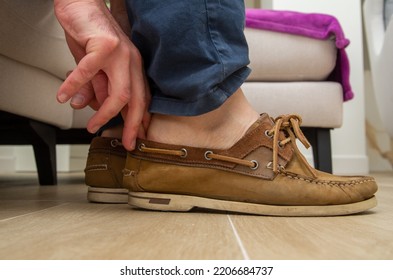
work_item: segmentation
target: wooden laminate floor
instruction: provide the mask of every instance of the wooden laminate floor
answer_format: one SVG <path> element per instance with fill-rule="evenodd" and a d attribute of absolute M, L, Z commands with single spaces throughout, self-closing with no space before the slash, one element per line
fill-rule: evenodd
<path fill-rule="evenodd" d="M 374 174 L 379 182 L 378 207 L 363 214 L 339 217 L 311 218 L 290 218 L 241 215 L 203 211 L 187 213 L 174 213 L 156 212 L 132 209 L 127 205 L 109 205 L 88 203 L 85 198 L 87 189 L 83 182 L 83 173 L 61 174 L 59 186 L 39 187 L 35 174 L 0 174 L 0 259 L 176 259 L 270 259 L 274 260 L 287 259 L 393 259 L 393 173 Z"/>

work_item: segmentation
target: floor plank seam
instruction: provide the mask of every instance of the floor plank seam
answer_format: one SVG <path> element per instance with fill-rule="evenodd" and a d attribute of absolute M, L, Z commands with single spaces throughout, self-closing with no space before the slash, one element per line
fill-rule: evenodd
<path fill-rule="evenodd" d="M 230 215 L 227 215 L 228 220 L 234 234 L 241 251 L 243 256 L 244 260 L 250 260 L 249 256 L 246 249 L 245 248 L 241 239 L 233 223 L 231 217 L 230 219 Z"/>
<path fill-rule="evenodd" d="M 8 221 L 23 217 L 28 216 L 34 214 L 40 213 L 48 210 L 51 209 L 58 207 L 63 206 L 70 204 L 71 203 L 64 203 L 62 204 L 46 208 L 41 210 L 35 211 L 21 215 L 19 215 L 12 217 L 0 220 L 0 224 L 2 222 L 8 222 Z"/>

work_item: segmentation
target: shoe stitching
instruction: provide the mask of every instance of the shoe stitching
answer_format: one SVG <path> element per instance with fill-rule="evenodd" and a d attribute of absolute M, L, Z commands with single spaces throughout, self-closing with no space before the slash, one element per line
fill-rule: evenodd
<path fill-rule="evenodd" d="M 191 166 L 199 168 L 211 168 L 224 171 L 232 172 L 240 174 L 244 174 L 259 178 L 270 180 L 272 179 L 272 176 L 268 176 L 262 173 L 257 172 L 253 171 L 237 170 L 221 165 L 215 164 L 207 165 L 209 164 L 204 164 L 198 161 L 193 162 L 189 161 L 190 162 L 185 162 L 171 161 L 167 159 L 163 159 L 151 157 L 144 157 L 139 155 L 131 154 L 130 154 L 133 158 L 141 160 L 146 160 L 158 163 L 169 164 L 167 163 L 171 164 L 188 167 Z"/>
<path fill-rule="evenodd" d="M 345 183 L 346 182 L 339 182 L 323 180 L 312 180 L 300 177 L 287 174 L 283 173 L 280 173 L 283 175 L 291 179 L 300 180 L 304 181 L 308 183 L 311 183 L 319 185 L 327 185 L 341 187 L 355 186 L 361 184 L 369 182 L 375 182 L 375 180 L 370 178 L 371 179 L 358 180 Z"/>
<path fill-rule="evenodd" d="M 101 171 L 108 170 L 108 168 L 107 164 L 97 164 L 93 165 L 90 165 L 86 166 L 85 170 L 86 172 L 95 171 Z"/>

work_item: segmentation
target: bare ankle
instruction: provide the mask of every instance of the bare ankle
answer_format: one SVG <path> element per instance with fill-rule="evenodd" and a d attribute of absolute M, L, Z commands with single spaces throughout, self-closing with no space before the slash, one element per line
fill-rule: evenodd
<path fill-rule="evenodd" d="M 189 117 L 160 115 L 159 114 L 153 115 L 147 135 L 147 139 L 158 142 L 170 144 L 183 145 L 198 147 L 225 149 L 230 147 L 238 141 L 246 132 L 251 125 L 258 119 L 259 115 L 251 106 L 240 89 L 236 93 L 229 98 L 221 107 L 209 113 L 198 116 Z"/>

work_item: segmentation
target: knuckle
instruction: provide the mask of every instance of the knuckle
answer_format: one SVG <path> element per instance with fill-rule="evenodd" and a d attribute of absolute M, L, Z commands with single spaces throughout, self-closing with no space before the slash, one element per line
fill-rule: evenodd
<path fill-rule="evenodd" d="M 142 61 L 142 57 L 139 51 L 136 47 L 132 46 L 130 49 L 130 53 L 132 57 L 133 56 L 134 58 L 139 60 Z"/>
<path fill-rule="evenodd" d="M 94 75 L 95 74 L 94 71 L 93 71 L 86 65 L 79 65 L 78 67 L 78 71 L 81 77 L 87 79 L 91 79 Z"/>
<path fill-rule="evenodd" d="M 119 93 L 117 97 L 118 99 L 122 104 L 126 104 L 130 102 L 131 98 L 130 93 L 128 89 L 124 89 L 126 90 L 123 90 Z"/>
<path fill-rule="evenodd" d="M 135 134 L 136 136 L 139 130 L 140 124 L 133 122 L 131 123 L 126 121 L 124 124 L 124 129 L 134 137 L 135 137 Z"/>
<path fill-rule="evenodd" d="M 108 36 L 106 39 L 106 48 L 110 50 L 117 50 L 121 44 L 121 41 L 119 37 L 115 36 Z"/>

